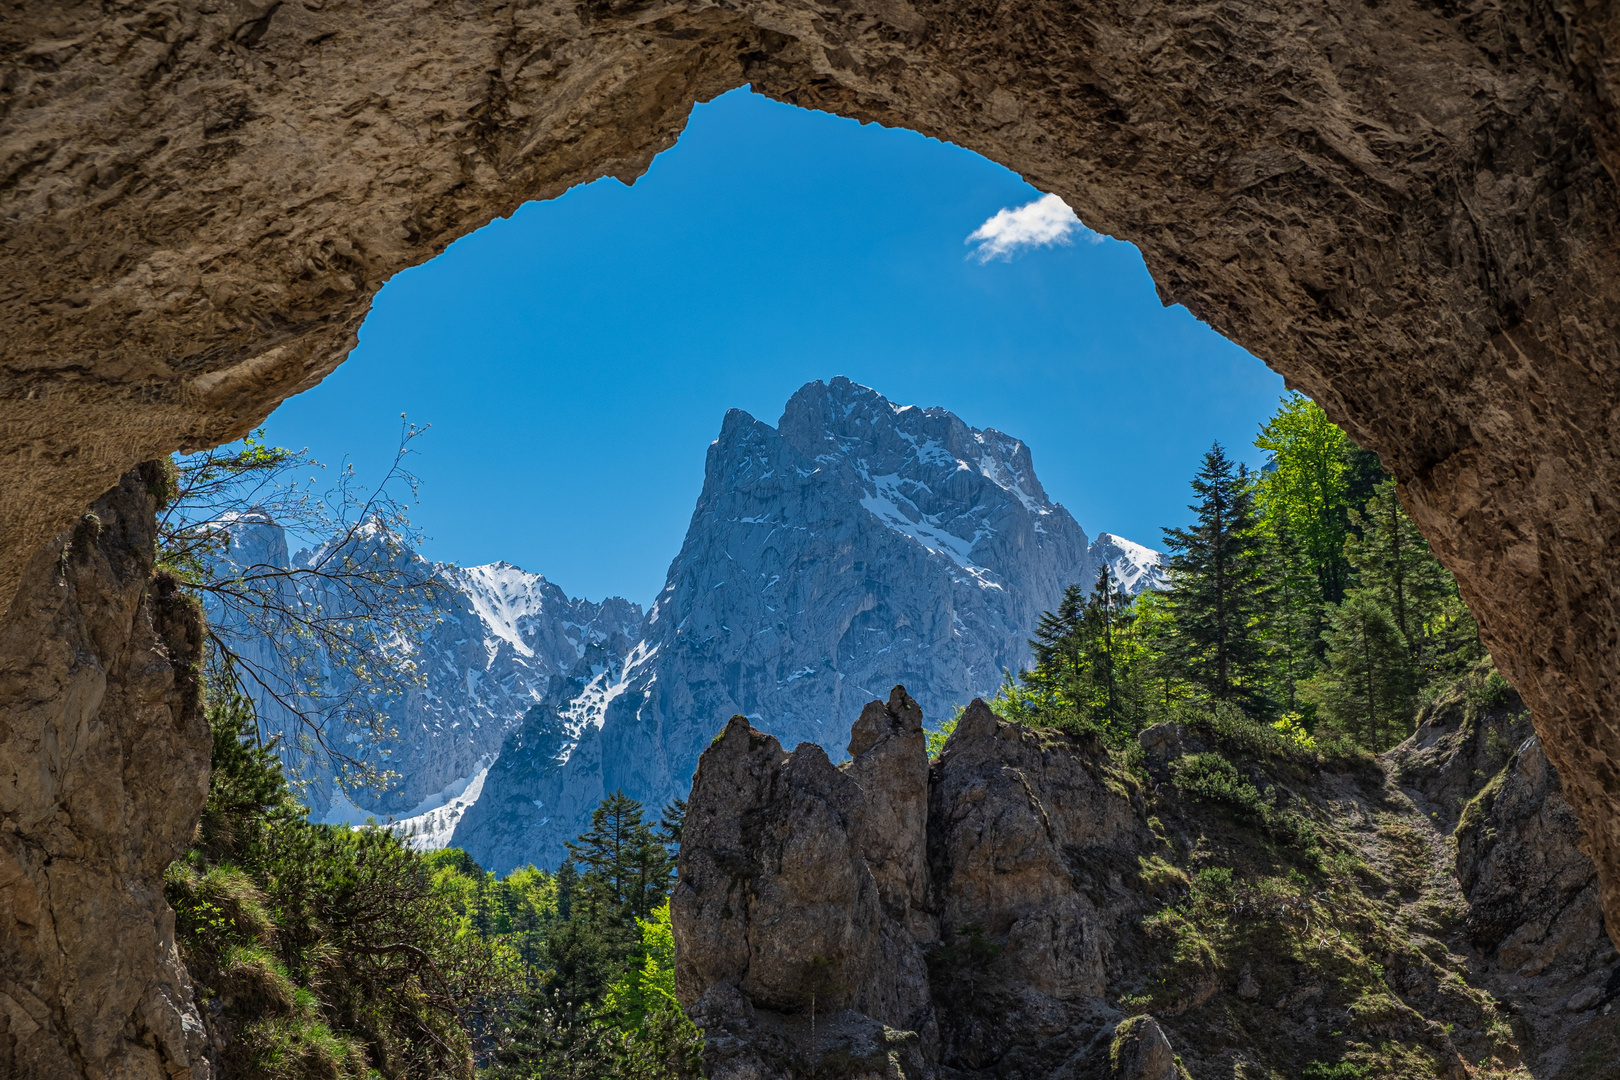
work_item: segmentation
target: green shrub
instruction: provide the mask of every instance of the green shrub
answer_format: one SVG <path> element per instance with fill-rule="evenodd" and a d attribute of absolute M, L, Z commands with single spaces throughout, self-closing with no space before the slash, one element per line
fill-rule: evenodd
<path fill-rule="evenodd" d="M 165 893 L 175 912 L 178 945 L 201 996 L 215 1005 L 206 1013 L 225 1038 L 220 1073 L 242 1080 L 359 1080 L 373 1069 L 398 1080 L 464 1074 L 471 1054 L 469 1030 L 479 1013 L 511 992 L 515 965 L 509 946 L 479 937 L 431 884 L 423 859 L 389 832 L 312 825 L 292 798 L 274 752 L 257 741 L 251 713 L 240 700 L 227 699 L 206 710 L 214 735 L 213 771 L 196 847 L 165 873 Z"/>
<path fill-rule="evenodd" d="M 1304 1080 L 1363 1080 L 1366 1074 L 1362 1068 L 1348 1062 L 1327 1063 L 1316 1061 L 1307 1065 L 1302 1075 Z"/>
<path fill-rule="evenodd" d="M 1315 833 L 1306 819 L 1296 811 L 1279 809 L 1246 778 L 1240 774 L 1231 762 L 1218 753 L 1207 752 L 1183 756 L 1172 763 L 1172 779 L 1177 788 L 1196 798 L 1226 807 L 1241 819 L 1257 826 L 1275 838 L 1309 850 L 1315 848 Z"/>

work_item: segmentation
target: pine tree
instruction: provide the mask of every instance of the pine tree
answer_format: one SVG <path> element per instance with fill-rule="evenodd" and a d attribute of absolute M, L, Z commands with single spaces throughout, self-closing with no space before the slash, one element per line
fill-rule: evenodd
<path fill-rule="evenodd" d="M 1132 618 L 1132 601 L 1116 583 L 1106 565 L 1100 572 L 1086 607 L 1085 618 L 1092 682 L 1095 688 L 1093 714 L 1111 726 L 1130 726 L 1133 711 L 1128 690 L 1128 648 Z"/>
<path fill-rule="evenodd" d="M 572 917 L 574 902 L 578 891 L 579 875 L 575 862 L 571 858 L 565 860 L 558 869 L 556 876 L 557 904 L 558 917 L 564 921 Z"/>
<path fill-rule="evenodd" d="M 1198 519 L 1191 529 L 1166 529 L 1165 542 L 1174 554 L 1169 562 L 1172 588 L 1167 599 L 1175 620 L 1176 646 L 1186 677 L 1209 697 L 1258 709 L 1264 706 L 1260 683 L 1263 649 L 1257 625 L 1263 610 L 1260 547 L 1251 478 L 1244 466 L 1233 464 L 1217 442 L 1207 454 L 1191 485 L 1199 501 L 1191 506 Z"/>
<path fill-rule="evenodd" d="M 1056 610 L 1042 615 L 1031 643 L 1035 664 L 1020 681 L 1060 715 L 1045 717 L 1046 721 L 1077 725 L 1115 740 L 1136 733 L 1141 695 L 1136 684 L 1135 662 L 1141 650 L 1133 640 L 1134 605 L 1104 566 L 1088 597 L 1077 583 L 1066 589 Z"/>
<path fill-rule="evenodd" d="M 677 855 L 682 839 L 687 808 L 687 800 L 677 797 L 668 804 L 662 813 L 658 830 L 659 839 L 670 851 L 671 859 Z"/>
<path fill-rule="evenodd" d="M 1068 686 L 1078 679 L 1081 668 L 1081 628 L 1086 596 L 1078 583 L 1066 586 L 1056 609 L 1043 613 L 1038 621 L 1035 636 L 1030 642 L 1035 661 L 1032 673 L 1035 678 L 1054 688 Z"/>
<path fill-rule="evenodd" d="M 618 791 L 608 796 L 593 812 L 590 829 L 568 845 L 572 858 L 584 868 L 573 903 L 576 908 L 583 904 L 587 918 L 607 928 L 607 932 L 634 932 L 636 918 L 645 918 L 668 895 L 673 859 L 655 831 L 643 820 L 641 804 Z"/>
<path fill-rule="evenodd" d="M 1270 529 L 1263 547 L 1263 568 L 1267 606 L 1264 630 L 1273 701 L 1286 713 L 1300 712 L 1299 687 L 1316 669 L 1323 644 L 1320 639 L 1326 612 L 1321 600 L 1317 575 L 1292 532 L 1284 526 Z"/>
<path fill-rule="evenodd" d="M 1341 603 L 1330 608 L 1329 627 L 1324 633 L 1327 649 L 1327 668 L 1312 680 L 1305 692 L 1319 707 L 1321 716 L 1366 746 L 1381 751 L 1409 734 L 1414 714 L 1415 672 L 1407 643 L 1390 613 L 1369 590 L 1355 589 Z"/>
<path fill-rule="evenodd" d="M 1454 579 L 1433 556 L 1425 539 L 1399 503 L 1393 479 L 1380 484 L 1362 509 L 1351 516 L 1360 536 L 1353 535 L 1346 541 L 1346 555 L 1357 574 L 1359 587 L 1372 590 L 1390 611 L 1403 635 L 1415 651 L 1422 652 L 1426 627 L 1446 597 L 1457 595 Z"/>

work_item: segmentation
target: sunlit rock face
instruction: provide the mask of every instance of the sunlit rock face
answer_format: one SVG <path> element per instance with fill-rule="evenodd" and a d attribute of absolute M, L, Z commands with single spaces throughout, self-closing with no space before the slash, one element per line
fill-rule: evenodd
<path fill-rule="evenodd" d="M 904 682 L 934 717 L 998 688 L 1005 673 L 1026 667 L 1034 626 L 1071 582 L 1090 587 L 1104 562 L 1142 588 L 1160 574 L 1158 553 L 1123 540 L 1094 548 L 1069 511 L 1049 499 L 1037 478 L 1028 446 L 1001 431 L 973 429 L 947 410 L 895 405 L 874 390 L 839 378 L 807 384 L 793 396 L 775 428 L 733 409 L 708 452 L 704 485 L 685 541 L 634 649 L 617 672 L 603 672 L 574 701 L 541 706 L 508 744 L 452 841 L 499 871 L 531 861 L 554 866 L 603 794 L 621 789 L 655 809 L 684 794 L 699 755 L 727 716 L 745 714 L 789 746 L 812 741 L 837 754 L 844 734 L 838 721 L 884 687 Z"/>
<path fill-rule="evenodd" d="M 842 765 L 814 744 L 791 751 L 739 715 L 703 753 L 693 785 L 671 906 L 678 996 L 707 1037 L 705 1075 L 718 1080 L 903 1077 L 942 1080 L 1093 1077 L 1120 1080 L 1307 1075 L 1310 1062 L 1348 1061 L 1372 1047 L 1401 1061 L 1394 1076 L 1465 1077 L 1482 1061 L 1548 1080 L 1612 1077 L 1620 1057 L 1620 959 L 1602 932 L 1594 864 L 1577 848 L 1574 818 L 1516 700 L 1481 706 L 1456 688 L 1424 708 L 1416 735 L 1377 759 L 1253 757 L 1203 730 L 1170 722 L 1142 732 L 1140 765 L 1092 740 L 1005 722 L 973 701 L 936 758 L 926 756 L 922 711 L 901 686 L 859 711 Z M 1311 820 L 1315 841 L 1342 870 L 1300 874 L 1302 850 L 1239 821 L 1228 806 L 1191 796 L 1175 782 L 1178 758 L 1219 753 Z M 1201 924 L 1198 875 L 1227 873 L 1239 887 Z M 1298 883 L 1301 907 L 1258 906 L 1279 873 Z M 1377 970 L 1371 989 L 1354 973 Z"/>

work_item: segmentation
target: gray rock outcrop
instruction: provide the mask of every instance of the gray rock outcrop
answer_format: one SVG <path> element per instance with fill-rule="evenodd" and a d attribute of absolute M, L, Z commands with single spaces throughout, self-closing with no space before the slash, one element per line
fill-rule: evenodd
<path fill-rule="evenodd" d="M 1550 1080 L 1611 1076 L 1620 1048 L 1620 960 L 1605 940 L 1593 862 L 1577 849 L 1573 816 L 1532 739 L 1495 776 L 1459 766 L 1525 720 L 1521 709 L 1434 708 L 1420 734 L 1381 759 L 1327 759 L 1285 750 L 1246 751 L 1218 726 L 1169 723 L 1143 733 L 1146 766 L 1132 768 L 1091 741 L 1003 722 L 979 701 L 967 709 L 936 761 L 927 762 L 913 701 L 899 688 L 863 709 L 841 767 L 812 743 L 790 752 L 737 716 L 704 754 L 694 781 L 673 904 L 678 995 L 708 1036 L 709 1074 L 717 1078 L 892 1077 L 1167 1080 L 1236 1075 L 1299 1075 L 1308 1065 L 1400 1060 L 1404 1076 L 1463 1077 L 1481 1060 Z M 1307 827 L 1311 850 L 1177 779 L 1182 765 L 1221 757 Z M 1471 773 L 1459 824 L 1442 822 L 1398 785 L 1429 799 Z M 1445 856 L 1455 824 L 1455 867 Z M 927 816 L 915 813 L 926 787 Z"/>
<path fill-rule="evenodd" d="M 918 707 L 899 686 L 887 701 L 867 704 L 851 732 L 849 764 L 835 768 L 818 745 L 804 743 L 791 754 L 738 716 L 704 754 L 693 787 L 672 910 L 677 937 L 677 986 L 684 1005 L 710 1035 L 713 1076 L 868 1076 L 843 1062 L 866 1060 L 839 1040 L 904 1048 L 910 1063 L 892 1074 L 911 1078 L 994 1062 L 1033 1077 L 1089 1062 L 1101 1069 L 1121 1014 L 1103 1000 L 1110 941 L 1126 911 L 1107 897 L 1150 836 L 1128 798 L 1121 801 L 1080 755 L 1054 753 L 1024 730 L 1001 722 L 977 699 L 968 707 L 931 776 Z M 811 1034 L 811 1007 L 840 1025 Z"/>
<path fill-rule="evenodd" d="M 164 869 L 188 847 L 208 790 L 210 735 L 200 707 L 199 667 L 203 642 L 200 612 L 167 575 L 153 575 L 156 498 L 147 487 L 161 475 L 155 464 L 132 471 L 96 503 L 77 526 L 33 558 L 0 633 L 0 1076 L 46 1080 L 202 1080 L 210 1076 L 200 1020 L 174 938 L 174 916 L 163 897 Z"/>
<path fill-rule="evenodd" d="M 527 862 L 555 867 L 601 797 L 620 789 L 655 810 L 684 792 L 717 716 L 744 714 L 791 746 L 807 740 L 837 753 L 843 740 L 837 717 L 855 712 L 884 687 L 904 682 L 931 716 L 947 716 L 954 705 L 995 692 L 1006 671 L 1025 667 L 1036 622 L 1072 582 L 1089 589 L 1104 564 L 1139 590 L 1159 582 L 1159 554 L 1115 537 L 1093 546 L 1071 514 L 1040 487 L 1028 447 L 1011 435 L 972 428 L 947 410 L 897 406 L 873 390 L 839 377 L 795 392 L 775 429 L 733 409 L 708 452 L 704 484 L 684 544 L 621 672 L 603 676 L 574 701 L 537 708 L 510 741 L 452 841 L 499 872 Z"/>

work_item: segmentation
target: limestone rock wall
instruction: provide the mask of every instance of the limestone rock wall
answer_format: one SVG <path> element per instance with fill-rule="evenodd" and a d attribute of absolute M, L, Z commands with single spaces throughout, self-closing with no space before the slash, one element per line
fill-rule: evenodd
<path fill-rule="evenodd" d="M 702 758 L 692 792 L 672 913 L 677 939 L 677 985 L 684 1005 L 710 1036 L 711 1075 L 721 1080 L 749 1077 L 920 1077 L 982 1064 L 1038 1077 L 1083 1064 L 1101 1068 L 1120 1014 L 1103 1002 L 1110 941 L 1140 904 L 1115 896 L 1149 835 L 1129 797 L 1121 800 L 1082 756 L 1046 749 L 1032 733 L 999 721 L 980 700 L 968 708 L 931 778 L 919 709 L 900 686 L 887 701 L 868 704 L 851 731 L 849 764 L 834 768 L 818 745 L 805 743 L 791 754 L 737 716 Z M 1119 1075 L 1160 1077 L 1145 1066 Z"/>
<path fill-rule="evenodd" d="M 154 497 L 147 488 L 156 471 L 148 466 L 125 475 L 74 528 L 48 545 L 28 563 L 0 636 L 0 1076 L 100 1080 L 202 1080 L 211 1074 L 202 1056 L 202 1026 L 175 946 L 173 914 L 162 896 L 163 870 L 190 842 L 208 787 L 210 740 L 198 693 L 203 628 L 198 610 L 164 575 L 153 576 Z"/>

